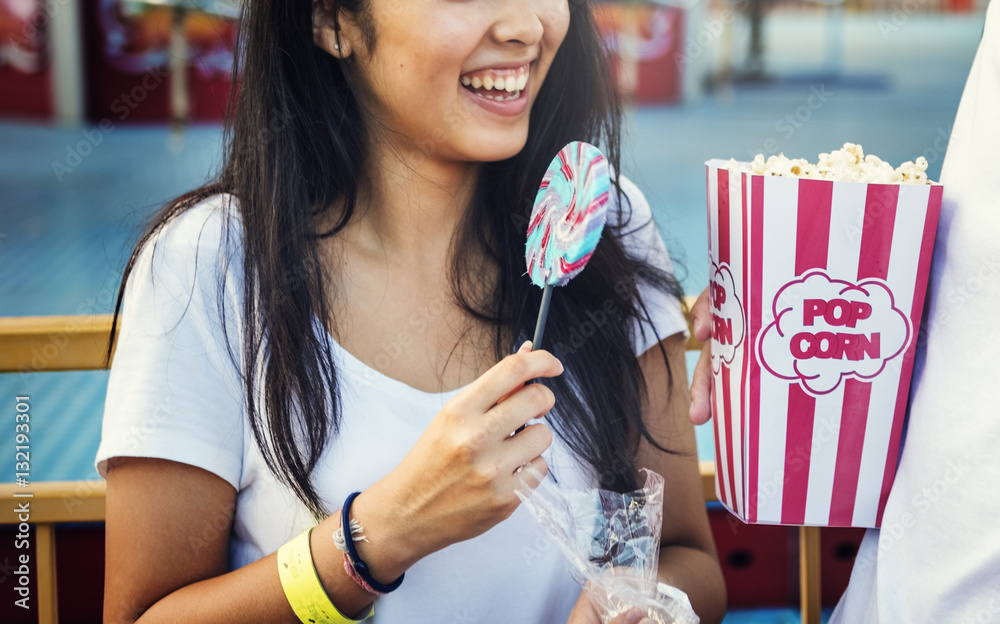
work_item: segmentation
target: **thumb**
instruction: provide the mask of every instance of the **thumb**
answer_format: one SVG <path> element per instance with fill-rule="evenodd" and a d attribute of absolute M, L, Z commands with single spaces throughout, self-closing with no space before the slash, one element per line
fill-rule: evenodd
<path fill-rule="evenodd" d="M 703 347 L 702 352 L 697 363 L 692 378 L 691 393 L 691 402 L 689 410 L 689 419 L 693 424 L 698 425 L 705 423 L 711 418 L 711 384 L 712 378 L 711 355 L 711 343 L 707 342 Z"/>
<path fill-rule="evenodd" d="M 698 297 L 691 309 L 691 314 L 694 333 L 696 339 L 703 342 L 708 340 L 711 336 L 711 312 L 709 298 L 709 290 L 707 287 Z"/>
<path fill-rule="evenodd" d="M 645 624 L 647 623 L 652 624 L 651 620 L 647 618 L 642 610 L 634 606 L 633 608 L 611 619 L 608 624 Z"/>

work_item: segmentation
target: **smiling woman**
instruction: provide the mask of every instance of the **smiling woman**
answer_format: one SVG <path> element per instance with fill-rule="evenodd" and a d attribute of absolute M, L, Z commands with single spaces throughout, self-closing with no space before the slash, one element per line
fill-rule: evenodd
<path fill-rule="evenodd" d="M 529 113 L 570 25 L 570 13 L 566 0 L 534 0 L 530 2 L 401 2 L 374 0 L 365 5 L 363 14 L 344 15 L 331 5 L 317 10 L 315 43 L 334 56 L 353 60 L 347 67 L 367 116 L 381 127 L 386 148 L 412 152 L 413 143 L 442 130 L 442 120 L 460 111 L 459 122 L 446 127 L 447 140 L 440 142 L 435 158 L 481 162 L 504 160 L 517 154 L 528 139 Z"/>
<path fill-rule="evenodd" d="M 666 482 L 660 579 L 686 591 L 705 622 L 720 619 L 725 593 L 704 509 L 682 359 L 685 327 L 671 263 L 642 194 L 625 177 L 616 178 L 608 229 L 587 270 L 565 287 L 551 311 L 544 349 L 517 348 L 533 331 L 540 295 L 523 272 L 527 218 L 539 182 L 551 158 L 571 139 L 603 144 L 614 171 L 619 171 L 618 106 L 587 5 L 554 0 L 438 0 L 343 2 L 332 0 L 247 0 L 243 16 L 241 85 L 228 130 L 226 163 L 215 181 L 172 202 L 156 217 L 128 264 L 117 307 L 121 323 L 96 466 L 108 481 L 105 621 L 349 621 L 378 611 L 378 622 L 597 622 L 597 615 L 553 548 L 541 548 L 538 528 L 518 505 L 514 472 L 526 463 L 570 486 L 632 490 L 640 467 L 661 472 Z"/>

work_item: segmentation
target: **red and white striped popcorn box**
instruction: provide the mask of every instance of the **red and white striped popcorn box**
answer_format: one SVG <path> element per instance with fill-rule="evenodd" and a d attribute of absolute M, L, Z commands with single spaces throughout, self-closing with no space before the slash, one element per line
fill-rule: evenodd
<path fill-rule="evenodd" d="M 942 194 L 941 185 L 873 184 L 754 175 L 726 169 L 727 161 L 711 160 L 706 163 L 711 278 L 713 395 L 717 497 L 733 513 L 747 523 L 826 526 L 878 527 L 894 476 Z"/>

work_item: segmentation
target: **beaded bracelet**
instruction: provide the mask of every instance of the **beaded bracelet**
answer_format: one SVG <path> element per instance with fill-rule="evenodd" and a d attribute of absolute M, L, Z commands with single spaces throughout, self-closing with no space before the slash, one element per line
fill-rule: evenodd
<path fill-rule="evenodd" d="M 343 537 L 342 543 L 337 544 L 338 548 L 346 548 L 345 557 L 345 569 L 350 577 L 367 591 L 376 595 L 384 595 L 397 589 L 401 585 L 406 573 L 400 575 L 396 580 L 387 585 L 378 582 L 372 577 L 368 565 L 360 558 L 354 543 L 354 532 L 360 532 L 360 525 L 355 521 L 351 521 L 349 513 L 352 504 L 361 492 L 354 492 L 347 497 L 342 509 L 342 525 L 337 534 L 338 542 L 341 533 Z M 362 535 L 359 539 L 365 539 Z"/>
<path fill-rule="evenodd" d="M 343 615 L 332 602 L 322 586 L 314 565 L 311 553 L 310 538 L 312 527 L 278 549 L 277 557 L 279 576 L 283 591 L 294 613 L 305 624 L 312 622 L 325 622 L 333 624 L 349 624 L 363 621 L 374 615 L 374 607 L 360 619 L 356 620 Z"/>

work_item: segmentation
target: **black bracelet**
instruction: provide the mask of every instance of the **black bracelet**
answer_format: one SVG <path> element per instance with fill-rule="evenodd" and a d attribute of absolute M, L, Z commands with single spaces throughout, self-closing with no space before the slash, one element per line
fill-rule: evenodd
<path fill-rule="evenodd" d="M 342 523 L 344 538 L 346 545 L 348 558 L 351 565 L 359 577 L 373 589 L 381 594 L 389 593 L 397 589 L 401 584 L 405 576 L 405 572 L 389 585 L 381 584 L 371 576 L 368 566 L 360 557 L 354 544 L 350 522 L 349 511 L 352 504 L 360 492 L 354 492 L 347 497 L 342 508 Z"/>

